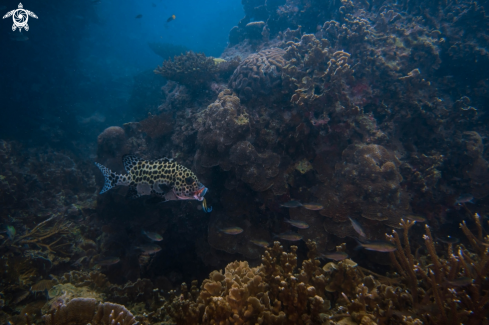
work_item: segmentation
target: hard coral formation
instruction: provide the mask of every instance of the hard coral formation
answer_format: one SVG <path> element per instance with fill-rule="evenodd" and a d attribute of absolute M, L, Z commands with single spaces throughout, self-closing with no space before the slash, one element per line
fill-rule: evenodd
<path fill-rule="evenodd" d="M 211 81 L 217 78 L 218 68 L 213 58 L 207 57 L 202 53 L 195 53 L 190 51 L 185 54 L 180 55 L 168 60 L 164 61 L 161 67 L 159 66 L 154 72 L 161 75 L 167 79 L 178 82 L 188 87 L 192 90 L 197 90 L 208 87 Z"/>
<path fill-rule="evenodd" d="M 277 241 L 274 246 L 266 249 L 260 266 L 251 268 L 247 262 L 235 262 L 228 264 L 224 273 L 215 271 L 211 273 L 209 278 L 203 282 L 199 291 L 194 282 L 189 293 L 184 284 L 180 297 L 173 293 L 171 301 L 165 304 L 165 309 L 177 324 L 197 323 L 202 324 L 243 324 L 247 323 L 280 324 L 308 324 L 321 322 L 321 314 L 329 310 L 329 302 L 326 298 L 323 283 L 324 279 L 320 274 L 319 262 L 314 259 L 314 244 L 310 244 L 311 250 L 311 258 L 303 263 L 303 267 L 296 274 L 297 260 L 296 253 L 297 247 L 292 246 L 292 253 L 286 253 Z"/>
<path fill-rule="evenodd" d="M 99 303 L 97 300 L 88 298 L 76 298 L 66 304 L 56 305 L 47 315 L 43 316 L 43 319 L 47 325 L 84 325 L 88 324 L 99 325 L 110 325 L 114 324 L 127 325 L 131 325 L 136 323 L 134 316 L 123 306 L 111 303 Z"/>
<path fill-rule="evenodd" d="M 230 79 L 229 84 L 232 89 L 236 91 L 242 100 L 249 100 L 266 95 L 272 95 L 274 91 L 278 90 L 281 84 L 282 79 L 281 74 L 285 61 L 283 57 L 285 53 L 281 48 L 270 48 L 251 55 L 241 62 Z"/>

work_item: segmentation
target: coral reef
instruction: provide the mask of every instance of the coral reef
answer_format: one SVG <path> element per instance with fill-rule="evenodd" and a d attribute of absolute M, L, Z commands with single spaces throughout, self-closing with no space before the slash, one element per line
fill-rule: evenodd
<path fill-rule="evenodd" d="M 154 72 L 161 75 L 169 80 L 175 81 L 189 87 L 189 89 L 193 91 L 208 87 L 212 80 L 217 79 L 218 67 L 213 58 L 207 57 L 202 53 L 195 53 L 190 51 L 185 54 L 180 55 L 168 60 L 164 61 L 161 67 L 159 66 Z"/>
<path fill-rule="evenodd" d="M 76 298 L 67 303 L 68 304 L 55 305 L 48 315 L 43 316 L 43 319 L 47 325 L 66 324 L 81 324 L 108 325 L 112 324 L 129 325 L 135 324 L 136 322 L 133 315 L 123 306 L 111 303 L 98 303 L 95 299 L 85 298 Z"/>
<path fill-rule="evenodd" d="M 251 55 L 241 62 L 231 77 L 229 84 L 232 89 L 236 91 L 242 100 L 249 100 L 266 95 L 272 95 L 273 91 L 278 91 L 282 80 L 281 74 L 285 61 L 283 57 L 285 53 L 281 48 L 270 48 Z"/>

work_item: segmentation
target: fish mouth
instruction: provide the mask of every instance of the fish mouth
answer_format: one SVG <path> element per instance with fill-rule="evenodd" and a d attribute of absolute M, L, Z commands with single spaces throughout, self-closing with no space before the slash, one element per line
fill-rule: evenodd
<path fill-rule="evenodd" d="M 202 185 L 202 187 L 194 193 L 193 197 L 197 200 L 199 201 L 203 201 L 204 197 L 208 190 L 209 189 Z"/>
<path fill-rule="evenodd" d="M 199 201 L 203 201 L 204 197 L 208 190 L 204 185 L 200 184 L 201 186 L 198 190 L 194 192 L 192 196 L 178 195 L 175 192 L 175 195 L 178 199 L 183 200 L 190 200 L 194 199 Z"/>

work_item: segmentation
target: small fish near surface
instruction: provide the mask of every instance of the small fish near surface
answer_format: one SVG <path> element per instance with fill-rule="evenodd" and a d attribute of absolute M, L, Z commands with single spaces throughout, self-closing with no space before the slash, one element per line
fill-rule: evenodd
<path fill-rule="evenodd" d="M 365 238 L 366 236 L 362 228 L 358 222 L 349 217 L 349 218 L 354 229 L 360 236 Z"/>
<path fill-rule="evenodd" d="M 264 240 L 252 240 L 254 239 L 250 240 L 250 242 L 258 246 L 265 248 L 269 246 L 271 244 Z"/>
<path fill-rule="evenodd" d="M 317 203 L 307 203 L 302 205 L 305 209 L 310 210 L 316 211 L 321 210 L 324 208 L 321 204 Z"/>
<path fill-rule="evenodd" d="M 348 258 L 348 253 L 339 251 L 341 252 L 335 251 L 337 252 L 332 252 L 324 254 L 321 256 L 332 260 L 339 261 L 343 260 L 347 258 Z"/>
<path fill-rule="evenodd" d="M 144 253 L 149 254 L 154 254 L 160 251 L 161 251 L 162 248 L 158 245 L 154 244 L 150 244 L 146 245 L 142 245 L 135 247 L 143 251 Z"/>
<path fill-rule="evenodd" d="M 242 233 L 243 231 L 243 229 L 239 227 L 226 227 L 228 228 L 224 228 L 220 229 L 220 231 L 226 234 L 233 235 L 237 235 Z"/>
<path fill-rule="evenodd" d="M 459 205 L 467 203 L 474 203 L 474 198 L 472 194 L 464 193 L 466 194 L 462 194 L 456 199 L 455 204 L 455 205 Z"/>
<path fill-rule="evenodd" d="M 298 220 L 285 219 L 284 221 L 297 228 L 301 229 L 305 229 L 309 228 L 309 226 L 306 222 Z"/>
<path fill-rule="evenodd" d="M 103 266 L 108 266 L 116 264 L 120 262 L 120 258 L 116 257 L 108 257 L 110 258 L 103 259 L 96 263 L 96 265 Z"/>
<path fill-rule="evenodd" d="M 168 23 L 176 19 L 176 16 L 175 15 L 171 15 L 167 20 L 167 24 Z"/>
<path fill-rule="evenodd" d="M 358 240 L 359 246 L 367 250 L 381 252 L 393 252 L 397 250 L 396 246 L 393 244 L 389 242 L 380 241 L 374 242 L 369 242 L 363 243 L 359 241 Z"/>
<path fill-rule="evenodd" d="M 290 232 L 286 232 L 288 233 L 285 233 L 274 235 L 274 237 L 277 237 L 284 240 L 291 241 L 298 241 L 302 240 L 303 237 L 300 235 L 296 233 Z"/>
<path fill-rule="evenodd" d="M 156 160 L 147 160 L 141 159 L 133 155 L 125 155 L 123 158 L 123 164 L 127 174 L 117 174 L 101 164 L 95 162 L 95 165 L 100 169 L 104 176 L 105 180 L 104 186 L 100 192 L 101 195 L 116 186 L 130 186 L 126 197 L 134 199 L 147 195 L 159 197 L 163 199 L 161 202 L 174 200 L 194 200 L 203 201 L 204 197 L 208 190 L 204 185 L 200 183 L 196 175 L 189 169 L 173 161 L 172 159 L 164 158 Z"/>
<path fill-rule="evenodd" d="M 147 237 L 153 241 L 157 241 L 158 242 L 163 240 L 163 236 L 155 232 L 149 232 L 142 230 L 142 233 Z"/>
<path fill-rule="evenodd" d="M 291 208 L 301 207 L 303 205 L 300 202 L 295 200 L 290 200 L 292 201 L 289 201 L 280 205 L 282 206 L 280 207 Z"/>
<path fill-rule="evenodd" d="M 143 17 L 143 15 L 141 14 L 139 14 L 134 18 L 139 19 Z"/>

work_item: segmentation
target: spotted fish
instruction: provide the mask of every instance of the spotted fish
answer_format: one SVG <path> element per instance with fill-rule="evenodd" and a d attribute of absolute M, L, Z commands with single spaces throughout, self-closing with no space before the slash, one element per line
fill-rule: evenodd
<path fill-rule="evenodd" d="M 189 169 L 173 161 L 172 159 L 164 158 L 156 160 L 144 160 L 132 155 L 125 155 L 123 158 L 123 164 L 127 174 L 117 174 L 106 167 L 98 163 L 94 163 L 102 172 L 105 178 L 105 183 L 100 193 L 101 194 L 106 192 L 117 185 L 129 186 L 129 190 L 127 196 L 130 198 L 137 198 L 146 195 L 151 195 L 163 198 L 167 201 L 172 200 L 194 200 L 203 201 L 208 189 L 202 184 L 198 180 L 197 176 Z"/>

